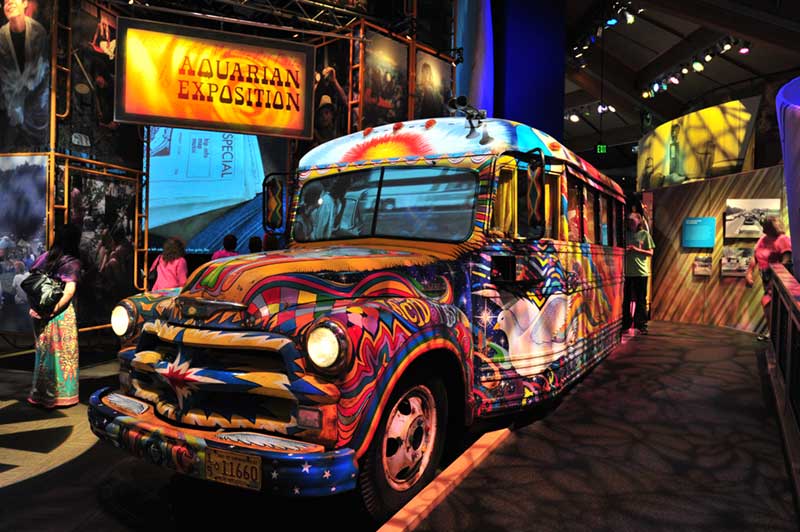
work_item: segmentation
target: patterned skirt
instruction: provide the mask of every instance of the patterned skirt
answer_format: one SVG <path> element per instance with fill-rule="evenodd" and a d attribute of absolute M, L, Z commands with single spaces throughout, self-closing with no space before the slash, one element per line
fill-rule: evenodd
<path fill-rule="evenodd" d="M 46 322 L 36 321 L 34 327 L 36 334 L 35 352 L 36 354 L 32 388 L 28 399 L 31 403 L 47 407 L 68 406 L 78 403 L 78 340 L 76 314 L 71 303 L 67 309 L 54 318 Z"/>

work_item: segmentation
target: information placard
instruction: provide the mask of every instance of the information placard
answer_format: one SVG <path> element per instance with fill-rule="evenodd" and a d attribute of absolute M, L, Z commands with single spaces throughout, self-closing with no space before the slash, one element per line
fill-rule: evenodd
<path fill-rule="evenodd" d="M 682 246 L 685 248 L 713 248 L 715 242 L 716 222 L 716 218 L 712 217 L 688 217 L 683 220 L 682 235 Z"/>

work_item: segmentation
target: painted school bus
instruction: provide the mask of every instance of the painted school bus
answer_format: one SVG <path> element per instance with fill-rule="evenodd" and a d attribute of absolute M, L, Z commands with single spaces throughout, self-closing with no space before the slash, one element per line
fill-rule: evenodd
<path fill-rule="evenodd" d="M 608 353 L 620 338 L 623 269 L 622 224 L 624 198 L 619 187 L 548 135 L 521 123 L 496 119 L 441 118 L 386 125 L 342 137 L 313 149 L 299 162 L 299 186 L 292 203 L 292 238 L 288 249 L 210 261 L 194 272 L 181 290 L 140 294 L 120 302 L 111 319 L 122 340 L 119 390 L 99 389 L 91 398 L 89 417 L 94 434 L 153 462 L 199 478 L 290 496 L 317 496 L 358 489 L 368 510 L 377 517 L 387 516 L 418 492 L 434 475 L 447 437 L 483 417 L 516 411 L 558 395 Z"/>

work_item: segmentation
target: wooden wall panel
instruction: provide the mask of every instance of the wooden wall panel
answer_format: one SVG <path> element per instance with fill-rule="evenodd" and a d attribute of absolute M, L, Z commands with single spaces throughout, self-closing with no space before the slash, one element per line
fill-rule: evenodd
<path fill-rule="evenodd" d="M 656 245 L 653 263 L 651 314 L 653 319 L 689 323 L 732 327 L 757 333 L 766 328 L 760 302 L 763 292 L 759 275 L 753 287 L 747 287 L 744 278 L 720 277 L 720 267 L 723 245 L 755 246 L 756 240 L 723 240 L 725 203 L 727 198 L 781 198 L 782 218 L 787 221 L 785 189 L 782 165 L 753 171 L 725 176 L 653 191 L 653 235 Z M 705 249 L 682 249 L 681 244 L 681 231 L 684 218 L 710 216 L 717 218 L 715 246 L 712 251 Z M 691 273 L 694 257 L 712 254 L 712 275 L 708 277 L 696 277 Z"/>

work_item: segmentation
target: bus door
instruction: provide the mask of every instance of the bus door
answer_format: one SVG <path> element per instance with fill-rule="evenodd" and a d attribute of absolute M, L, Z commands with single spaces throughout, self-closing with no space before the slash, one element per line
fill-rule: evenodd
<path fill-rule="evenodd" d="M 560 197 L 559 176 L 547 173 L 541 153 L 525 154 L 516 153 L 499 156 L 496 162 L 494 175 L 496 184 L 487 242 L 473 271 L 473 312 L 476 350 L 480 359 L 475 362 L 478 385 L 489 393 L 488 402 L 481 407 L 490 410 L 517 406 L 537 388 L 547 387 L 548 367 L 566 351 L 565 337 L 567 300 L 564 282 L 565 274 L 558 259 L 557 246 Z"/>

